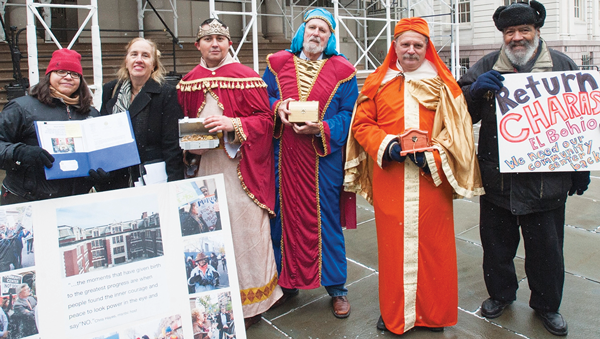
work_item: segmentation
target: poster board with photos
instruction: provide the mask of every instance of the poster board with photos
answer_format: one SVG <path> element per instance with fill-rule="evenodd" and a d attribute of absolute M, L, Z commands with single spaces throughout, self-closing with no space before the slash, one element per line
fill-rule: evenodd
<path fill-rule="evenodd" d="M 229 331 L 228 338 L 246 339 L 224 182 L 221 174 L 155 185 L 0 207 L 0 299 L 8 319 L 11 338 L 150 339 L 202 339 L 218 337 L 220 332 L 213 320 L 222 312 L 227 313 Z"/>

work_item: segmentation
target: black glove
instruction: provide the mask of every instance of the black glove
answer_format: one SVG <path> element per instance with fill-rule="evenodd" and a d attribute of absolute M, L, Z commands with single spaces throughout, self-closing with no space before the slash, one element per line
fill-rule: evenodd
<path fill-rule="evenodd" d="M 575 193 L 577 193 L 577 195 L 583 195 L 583 194 L 588 188 L 590 182 L 589 173 L 590 172 L 573 172 L 571 176 L 572 178 L 572 185 L 568 193 L 569 196 L 571 196 Z"/>
<path fill-rule="evenodd" d="M 204 286 L 211 285 L 212 285 L 212 282 L 210 280 L 206 279 L 202 279 L 200 283 L 200 285 Z"/>
<path fill-rule="evenodd" d="M 400 145 L 396 140 L 392 140 L 388 145 L 385 152 L 387 159 L 402 163 L 403 162 L 405 161 L 406 156 L 401 156 L 400 153 L 402 150 Z"/>
<path fill-rule="evenodd" d="M 499 90 L 503 87 L 502 81 L 504 81 L 504 77 L 497 71 L 491 70 L 487 72 L 480 75 L 475 82 L 471 84 L 470 90 L 470 94 L 473 99 L 481 99 L 489 91 L 495 92 Z"/>
<path fill-rule="evenodd" d="M 408 156 L 411 161 L 418 166 L 418 167 L 423 168 L 427 166 L 427 164 L 424 153 L 422 152 L 418 152 L 416 153 L 408 153 Z"/>
<path fill-rule="evenodd" d="M 44 166 L 48 168 L 51 168 L 55 159 L 49 152 L 38 146 L 22 145 L 14 149 L 13 155 L 13 159 L 17 165 L 25 166 L 26 167 L 33 166 L 37 168 Z"/>
<path fill-rule="evenodd" d="M 194 284 L 200 282 L 202 280 L 203 280 L 201 276 L 202 275 L 194 275 L 196 276 L 192 276 L 189 280 L 189 283 L 192 284 Z"/>
<path fill-rule="evenodd" d="M 98 183 L 105 183 L 109 182 L 112 178 L 111 172 L 107 172 L 100 168 L 96 169 L 98 170 L 90 169 L 88 172 L 90 178 L 94 181 Z"/>

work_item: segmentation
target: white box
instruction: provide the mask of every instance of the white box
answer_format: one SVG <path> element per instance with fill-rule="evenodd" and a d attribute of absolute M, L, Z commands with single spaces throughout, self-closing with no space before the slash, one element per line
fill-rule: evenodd
<path fill-rule="evenodd" d="M 207 128 L 204 125 L 204 118 L 189 118 L 188 117 L 179 120 L 179 142 L 180 146 L 183 150 L 204 149 L 211 149 L 219 147 L 219 136 L 223 134 L 218 132 L 214 133 L 209 133 Z"/>

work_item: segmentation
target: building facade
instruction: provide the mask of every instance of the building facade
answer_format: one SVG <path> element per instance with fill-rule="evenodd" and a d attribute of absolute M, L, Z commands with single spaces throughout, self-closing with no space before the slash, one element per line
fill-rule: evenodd
<path fill-rule="evenodd" d="M 597 69 L 600 64 L 600 0 L 539 0 L 545 6 L 547 14 L 544 26 L 540 30 L 542 39 L 546 41 L 550 47 L 562 52 L 572 58 L 581 68 Z M 516 0 L 458 0 L 459 4 L 459 27 L 460 65 L 465 69 L 471 66 L 483 56 L 490 52 L 499 49 L 503 42 L 502 35 L 496 28 L 491 17 L 500 5 L 508 5 Z M 448 61 L 450 57 L 449 53 L 441 53 L 443 61 Z"/>
<path fill-rule="evenodd" d="M 492 20 L 493 13 L 500 5 L 507 5 L 518 0 L 339 0 L 337 17 L 340 51 L 359 69 L 372 70 L 382 62 L 387 52 L 389 44 L 384 21 L 378 21 L 389 15 L 392 35 L 394 23 L 403 17 L 412 16 L 422 16 L 429 22 L 433 41 L 444 61 L 450 66 L 458 44 L 458 60 L 464 71 L 484 55 L 499 48 L 502 42 L 502 35 L 495 27 Z M 126 42 L 138 35 L 140 29 L 146 30 L 144 35 L 160 42 L 168 42 L 171 36 L 165 32 L 164 22 L 182 43 L 194 43 L 199 23 L 209 17 L 212 3 L 206 0 L 150 0 L 155 13 L 145 0 L 97 0 L 101 43 Z M 567 54 L 579 65 L 593 67 L 600 62 L 600 0 L 539 0 L 545 5 L 547 12 L 546 22 L 541 31 L 549 46 Z M 334 2 L 330 0 L 307 1 L 267 0 L 257 3 L 257 41 L 262 42 L 274 42 L 291 41 L 295 30 L 302 21 L 302 13 L 314 6 L 323 6 L 334 12 Z M 245 31 L 251 24 L 250 16 L 239 13 L 251 13 L 253 0 L 236 1 L 214 1 L 214 12 L 228 24 L 235 47 L 244 37 L 246 42 L 252 41 L 252 35 Z M 82 9 L 66 8 L 40 8 L 40 15 L 46 23 L 57 30 L 53 32 L 59 40 L 69 41 L 80 24 L 86 20 L 88 12 Z M 0 0 L 0 15 L 4 10 L 6 26 L 15 26 L 19 29 L 26 26 L 26 0 L 8 0 L 7 4 Z M 80 5 L 89 5 L 91 0 L 52 0 L 51 4 Z M 80 42 L 90 42 L 91 33 L 84 30 L 80 37 Z M 38 33 L 39 40 L 49 38 L 41 29 Z M 245 50 L 241 56 L 249 57 L 251 50 Z M 36 0 L 47 4 L 51 0 Z"/>
<path fill-rule="evenodd" d="M 158 213 L 148 215 L 144 213 L 139 220 L 135 220 L 118 222 L 107 225 L 85 228 L 72 225 L 62 225 L 58 227 L 59 235 L 59 245 L 63 251 L 64 267 L 65 276 L 67 277 L 84 273 L 94 270 L 143 259 L 163 256 L 162 238 Z"/>

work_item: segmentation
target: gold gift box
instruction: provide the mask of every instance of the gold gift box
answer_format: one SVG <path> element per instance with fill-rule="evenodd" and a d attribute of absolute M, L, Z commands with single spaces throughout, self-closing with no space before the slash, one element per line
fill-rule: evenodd
<path fill-rule="evenodd" d="M 204 149 L 210 149 L 219 147 L 219 137 L 223 133 L 209 133 L 207 128 L 204 125 L 204 118 L 187 118 L 179 119 L 179 142 L 180 146 L 183 150 Z"/>
<path fill-rule="evenodd" d="M 319 101 L 292 101 L 288 103 L 288 109 L 290 110 L 291 114 L 288 115 L 288 121 L 294 123 L 303 123 L 307 121 L 315 123 L 319 121 Z"/>

